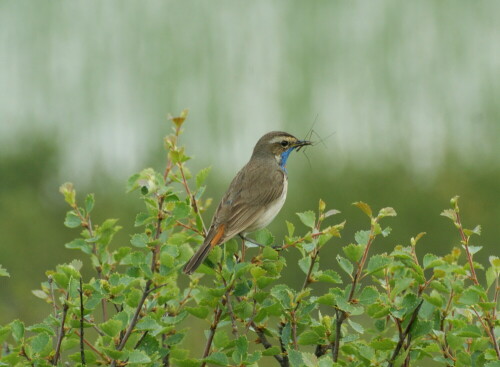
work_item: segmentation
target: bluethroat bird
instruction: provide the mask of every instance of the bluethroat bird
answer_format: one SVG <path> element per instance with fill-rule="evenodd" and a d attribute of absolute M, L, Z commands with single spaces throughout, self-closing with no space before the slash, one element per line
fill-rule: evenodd
<path fill-rule="evenodd" d="M 200 266 L 212 248 L 225 242 L 238 235 L 243 239 L 246 233 L 252 232 L 265 227 L 273 220 L 283 206 L 286 198 L 288 182 L 285 165 L 291 152 L 304 146 L 313 144 L 309 141 L 299 139 L 285 132 L 270 132 L 261 137 L 255 146 L 250 160 L 238 173 L 230 184 L 228 189 L 222 198 L 214 214 L 210 228 L 202 245 L 185 266 L 183 270 L 186 274 L 191 274 Z"/>

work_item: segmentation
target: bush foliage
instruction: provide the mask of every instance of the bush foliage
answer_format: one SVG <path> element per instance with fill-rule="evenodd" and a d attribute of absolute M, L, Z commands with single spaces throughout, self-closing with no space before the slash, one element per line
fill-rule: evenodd
<path fill-rule="evenodd" d="M 339 211 L 331 210 L 320 200 L 317 212 L 307 211 L 297 214 L 303 225 L 298 231 L 291 222 L 286 222 L 288 233 L 282 241 L 277 241 L 267 229 L 255 233 L 255 241 L 265 246 L 254 248 L 248 243 L 242 250 L 235 239 L 213 250 L 207 260 L 182 288 L 187 278 L 180 270 L 203 240 L 205 230 L 202 215 L 212 200 L 203 198 L 209 168 L 192 175 L 186 165 L 189 159 L 179 141 L 186 116 L 185 112 L 172 120 L 174 132 L 163 140 L 168 154 L 165 170 L 161 173 L 149 168 L 131 177 L 127 183 L 128 191 L 138 190 L 146 208 L 134 220 L 139 232 L 130 237 L 130 245 L 112 249 L 113 236 L 120 228 L 116 219 L 109 219 L 98 225 L 91 224 L 94 195 L 87 195 L 82 202 L 77 202 L 75 189 L 67 182 L 60 190 L 71 209 L 66 216 L 64 225 L 81 230 L 79 237 L 65 246 L 85 253 L 96 275 L 89 279 L 82 278 L 80 261 L 76 260 L 47 272 L 48 279 L 33 294 L 52 305 L 53 311 L 37 324 L 28 326 L 18 319 L 0 328 L 1 353 L 0 366 L 98 365 L 123 366 L 127 365 L 196 367 L 209 365 L 230 366 L 255 366 L 265 364 L 283 366 L 414 366 L 433 360 L 444 366 L 500 366 L 498 306 L 500 259 L 493 255 L 486 267 L 474 261 L 472 256 L 482 248 L 470 244 L 471 237 L 480 234 L 480 226 L 470 230 L 463 227 L 457 197 L 451 199 L 451 207 L 441 213 L 456 225 L 461 246 L 442 257 L 429 253 L 422 256 L 417 253 L 417 243 L 424 233 L 411 238 L 407 246 L 396 246 L 391 253 L 373 254 L 374 243 L 379 236 L 389 236 L 391 229 L 384 223 L 397 214 L 393 208 L 383 208 L 376 213 L 364 202 L 353 203 L 367 215 L 367 228 L 357 231 L 353 243 L 339 239 L 345 222 L 328 225 Z M 281 274 L 290 250 L 300 253 L 299 263 L 289 264 L 304 274 L 303 285 L 297 290 L 284 283 Z M 192 350 L 186 338 L 187 324 L 209 321 L 204 351 Z M 336 259 L 320 259 L 323 246 L 343 246 Z M 311 286 L 315 283 L 326 283 L 321 292 Z M 9 274 L 0 266 L 0 276 Z"/>

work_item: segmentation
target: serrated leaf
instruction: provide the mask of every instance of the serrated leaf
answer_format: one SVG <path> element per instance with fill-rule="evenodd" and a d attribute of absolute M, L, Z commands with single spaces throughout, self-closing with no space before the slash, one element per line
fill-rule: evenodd
<path fill-rule="evenodd" d="M 315 355 L 311 353 L 303 352 L 302 354 L 302 358 L 305 366 L 308 367 L 317 367 L 318 365 L 318 359 Z"/>
<path fill-rule="evenodd" d="M 338 284 L 342 283 L 342 279 L 338 273 L 332 270 L 327 270 L 322 272 L 318 275 L 314 275 L 314 278 L 318 281 L 326 282 L 331 283 Z"/>
<path fill-rule="evenodd" d="M 348 275 L 352 276 L 352 273 L 354 269 L 353 265 L 350 261 L 343 257 L 339 255 L 338 254 L 336 258 L 340 266 Z"/>
<path fill-rule="evenodd" d="M 209 311 L 208 307 L 204 306 L 199 306 L 197 307 L 185 307 L 186 311 L 198 318 L 203 319 L 207 318 Z"/>
<path fill-rule="evenodd" d="M 391 207 L 386 207 L 381 209 L 380 210 L 378 216 L 378 217 L 382 218 L 384 217 L 391 216 L 392 217 L 397 215 L 396 211 Z"/>
<path fill-rule="evenodd" d="M 139 350 L 132 350 L 129 354 L 129 358 L 128 362 L 131 364 L 137 364 L 150 363 L 151 361 L 150 357 L 143 352 Z"/>
<path fill-rule="evenodd" d="M 266 246 L 271 246 L 274 242 L 274 237 L 270 231 L 266 228 L 260 230 L 255 232 L 253 236 L 254 236 L 255 241 L 259 244 Z"/>
<path fill-rule="evenodd" d="M 311 257 L 308 256 L 303 258 L 298 261 L 298 264 L 300 268 L 304 273 L 304 274 L 308 274 L 311 263 Z"/>
<path fill-rule="evenodd" d="M 212 167 L 210 166 L 211 167 L 207 167 L 199 171 L 196 176 L 196 185 L 198 189 L 203 185 L 210 172 Z"/>
<path fill-rule="evenodd" d="M 368 242 L 370 234 L 370 231 L 368 231 L 362 230 L 364 231 L 359 231 L 355 233 L 355 239 L 357 243 L 361 245 L 366 246 Z"/>
<path fill-rule="evenodd" d="M 276 346 L 269 348 L 263 351 L 262 354 L 264 356 L 270 356 L 279 355 L 281 352 L 280 348 Z"/>
<path fill-rule="evenodd" d="M 372 286 L 368 286 L 363 288 L 359 297 L 359 302 L 364 305 L 369 305 L 374 303 L 378 299 L 380 295 L 376 288 Z"/>
<path fill-rule="evenodd" d="M 148 236 L 144 233 L 140 233 L 142 234 L 134 234 L 131 238 L 130 243 L 134 246 L 140 248 L 146 248 L 147 246 L 148 240 Z"/>
<path fill-rule="evenodd" d="M 80 226 L 82 222 L 81 221 L 80 217 L 73 212 L 74 211 L 71 211 L 67 212 L 64 223 L 65 226 L 69 228 L 76 228 Z"/>
<path fill-rule="evenodd" d="M 367 216 L 371 218 L 372 216 L 372 211 L 369 205 L 363 202 L 359 201 L 360 202 L 354 202 L 353 205 L 357 207 L 363 211 Z"/>
<path fill-rule="evenodd" d="M 292 237 L 295 231 L 295 227 L 294 224 L 288 221 L 285 221 L 286 223 L 288 234 L 289 237 Z"/>
<path fill-rule="evenodd" d="M 215 365 L 226 366 L 230 365 L 230 364 L 227 357 L 224 353 L 220 352 L 214 352 L 206 358 L 204 360 L 205 362 L 215 364 Z"/>
<path fill-rule="evenodd" d="M 452 209 L 447 209 L 440 213 L 441 216 L 444 216 L 450 219 L 455 222 L 456 222 L 457 219 L 455 211 Z"/>
<path fill-rule="evenodd" d="M 294 350 L 289 350 L 288 354 L 290 365 L 293 367 L 303 367 L 304 363 L 301 352 Z"/>
<path fill-rule="evenodd" d="M 88 214 L 93 210 L 95 201 L 95 197 L 94 194 L 90 193 L 92 194 L 88 194 L 85 199 L 85 209 L 87 214 Z"/>
<path fill-rule="evenodd" d="M 319 335 L 315 332 L 311 330 L 307 331 L 306 331 L 299 335 L 298 340 L 298 344 L 303 345 L 310 345 L 317 344 L 320 339 Z"/>
<path fill-rule="evenodd" d="M 10 275 L 6 269 L 2 267 L 4 266 L 0 265 L 0 276 L 3 276 L 10 277 Z"/>
<path fill-rule="evenodd" d="M 385 268 L 386 267 L 392 262 L 391 258 L 387 256 L 383 255 L 375 255 L 370 258 L 366 270 L 366 274 L 370 274 Z"/>
<path fill-rule="evenodd" d="M 296 213 L 303 224 L 312 229 L 315 225 L 315 219 L 316 221 L 315 213 L 312 211 L 305 211 L 307 212 L 297 213 Z"/>
<path fill-rule="evenodd" d="M 469 252 L 473 255 L 478 252 L 482 249 L 482 246 L 469 246 L 471 245 L 467 246 L 469 250 Z M 463 246 L 464 248 L 465 250 L 465 246 Z"/>
<path fill-rule="evenodd" d="M 340 211 L 335 209 L 330 209 L 332 210 L 328 210 L 324 215 L 324 217 L 325 219 L 331 216 L 341 213 Z"/>
<path fill-rule="evenodd" d="M 360 245 L 352 244 L 347 245 L 349 246 L 344 246 L 342 249 L 344 253 L 350 261 L 358 263 L 360 259 L 361 259 L 365 249 L 366 248 L 365 244 L 358 244 Z M 357 232 L 355 236 L 361 232 Z"/>
<path fill-rule="evenodd" d="M 122 322 L 117 320 L 111 319 L 99 325 L 99 328 L 106 334 L 112 337 L 114 337 L 118 335 L 122 328 Z"/>
<path fill-rule="evenodd" d="M 31 339 L 30 344 L 33 352 L 35 353 L 39 353 L 43 351 L 48 344 L 51 338 L 50 337 L 47 333 L 42 332 L 37 335 Z"/>

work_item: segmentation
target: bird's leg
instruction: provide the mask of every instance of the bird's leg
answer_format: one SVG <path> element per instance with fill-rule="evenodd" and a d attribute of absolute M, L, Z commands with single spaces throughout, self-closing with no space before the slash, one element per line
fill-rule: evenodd
<path fill-rule="evenodd" d="M 241 237 L 242 241 L 241 253 L 241 257 L 240 261 L 243 262 L 244 262 L 246 247 L 245 242 L 245 238 L 243 237 Z"/>
<path fill-rule="evenodd" d="M 252 239 L 250 239 L 246 237 L 242 234 L 239 234 L 239 236 L 242 240 L 244 246 L 244 242 L 247 241 L 251 243 L 260 247 L 268 247 L 264 245 L 259 243 Z"/>

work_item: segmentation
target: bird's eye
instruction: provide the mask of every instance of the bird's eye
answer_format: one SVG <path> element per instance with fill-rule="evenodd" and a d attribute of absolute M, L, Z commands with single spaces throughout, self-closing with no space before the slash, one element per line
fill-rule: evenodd
<path fill-rule="evenodd" d="M 284 140 L 280 143 L 282 147 L 287 147 L 289 144 L 290 143 L 286 140 Z"/>

